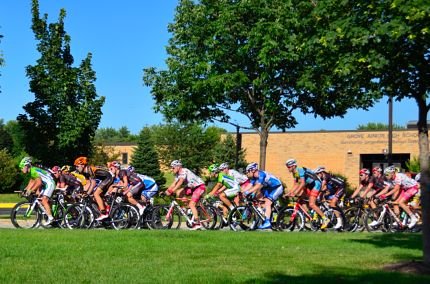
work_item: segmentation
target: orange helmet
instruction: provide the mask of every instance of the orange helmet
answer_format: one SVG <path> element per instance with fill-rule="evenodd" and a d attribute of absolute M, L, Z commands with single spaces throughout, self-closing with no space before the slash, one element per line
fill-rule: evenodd
<path fill-rule="evenodd" d="M 88 161 L 87 162 L 87 157 L 79 157 L 74 161 L 74 165 L 76 166 L 81 165 L 86 165 Z"/>

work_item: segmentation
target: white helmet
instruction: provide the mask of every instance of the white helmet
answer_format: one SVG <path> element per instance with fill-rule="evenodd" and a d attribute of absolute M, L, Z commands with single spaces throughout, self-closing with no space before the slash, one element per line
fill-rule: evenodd
<path fill-rule="evenodd" d="M 390 174 L 396 172 L 396 168 L 394 166 L 390 166 L 386 168 L 385 167 L 384 173 L 385 175 Z"/>
<path fill-rule="evenodd" d="M 179 160 L 175 160 L 171 162 L 170 167 L 173 167 L 182 166 L 182 162 Z"/>
<path fill-rule="evenodd" d="M 254 162 L 249 164 L 248 164 L 246 168 L 246 172 L 253 170 L 257 170 L 258 168 L 258 164 Z"/>
<path fill-rule="evenodd" d="M 229 167 L 228 163 L 223 163 L 217 168 L 220 170 L 228 169 Z"/>
<path fill-rule="evenodd" d="M 296 166 L 297 165 L 297 161 L 294 159 L 290 159 L 286 161 L 285 165 L 288 167 Z"/>
<path fill-rule="evenodd" d="M 318 166 L 314 171 L 315 174 L 323 172 L 327 171 L 326 170 L 324 166 Z"/>

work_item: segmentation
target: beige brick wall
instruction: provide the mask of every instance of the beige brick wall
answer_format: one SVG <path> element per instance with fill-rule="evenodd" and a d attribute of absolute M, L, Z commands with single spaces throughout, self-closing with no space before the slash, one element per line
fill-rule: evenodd
<path fill-rule="evenodd" d="M 387 131 L 321 131 L 317 132 L 298 132 L 272 133 L 269 135 L 266 159 L 266 170 L 278 177 L 290 187 L 292 183 L 291 175 L 287 170 L 285 166 L 285 161 L 291 158 L 297 159 L 299 165 L 313 169 L 320 165 L 325 166 L 329 171 L 341 173 L 346 176 L 353 186 L 358 183 L 358 173 L 360 166 L 360 154 L 382 154 L 383 150 L 388 148 L 388 135 Z M 418 156 L 418 141 L 417 130 L 404 130 L 400 131 L 393 131 L 393 153 L 408 153 L 412 156 Z M 242 146 L 246 151 L 246 160 L 250 162 L 254 161 L 259 163 L 259 135 L 252 133 L 242 133 Z"/>

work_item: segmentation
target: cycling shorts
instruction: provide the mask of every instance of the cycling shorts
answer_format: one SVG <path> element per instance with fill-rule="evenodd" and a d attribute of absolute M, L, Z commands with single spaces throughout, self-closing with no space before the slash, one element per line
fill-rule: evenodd
<path fill-rule="evenodd" d="M 152 198 L 158 191 L 158 187 L 157 184 L 152 184 L 154 185 L 147 189 L 146 188 L 143 190 L 141 195 L 142 195 L 148 200 Z"/>
<path fill-rule="evenodd" d="M 403 200 L 407 201 L 416 194 L 417 194 L 419 190 L 418 186 L 415 186 L 410 188 L 405 190 L 405 191 L 401 193 L 400 198 L 405 199 Z"/>
<path fill-rule="evenodd" d="M 339 188 L 336 190 L 332 191 L 331 190 L 329 194 L 324 197 L 328 200 L 330 200 L 334 198 L 340 199 L 344 194 L 345 192 L 344 188 Z"/>
<path fill-rule="evenodd" d="M 245 183 L 240 184 L 240 186 L 243 190 L 244 189 L 249 185 L 250 185 L 250 180 L 249 179 L 244 182 Z"/>
<path fill-rule="evenodd" d="M 42 184 L 42 189 L 40 193 L 41 196 L 47 196 L 49 198 L 51 197 L 55 189 L 55 182 L 51 182 L 49 181 L 47 182 L 43 181 Z"/>
<path fill-rule="evenodd" d="M 138 183 L 134 185 L 130 185 L 130 189 L 131 188 L 129 192 L 130 193 L 133 195 L 135 195 L 139 194 L 144 187 L 144 183 L 142 182 L 138 182 Z"/>
<path fill-rule="evenodd" d="M 204 184 L 202 184 L 194 188 L 187 187 L 184 189 L 186 195 L 192 195 L 191 201 L 197 202 L 199 201 L 201 196 L 205 191 L 206 189 Z"/>
<path fill-rule="evenodd" d="M 273 202 L 277 200 L 280 195 L 282 194 L 284 189 L 282 185 L 279 185 L 279 186 L 273 189 L 265 189 L 263 188 L 262 192 L 264 196 L 264 197 L 269 199 Z"/>
<path fill-rule="evenodd" d="M 237 196 L 237 195 L 240 191 L 240 187 L 238 186 L 236 187 L 235 187 L 228 189 L 225 190 L 224 193 L 225 194 L 227 198 L 231 198 Z"/>

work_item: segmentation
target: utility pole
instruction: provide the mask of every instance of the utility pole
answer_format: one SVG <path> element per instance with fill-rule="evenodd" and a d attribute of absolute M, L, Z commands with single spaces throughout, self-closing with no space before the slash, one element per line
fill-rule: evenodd
<path fill-rule="evenodd" d="M 389 95 L 388 104 L 389 104 L 389 108 L 388 127 L 388 154 L 387 159 L 388 165 L 391 165 L 392 163 L 392 146 L 393 140 L 392 142 L 393 132 L 393 100 L 391 95 Z"/>

